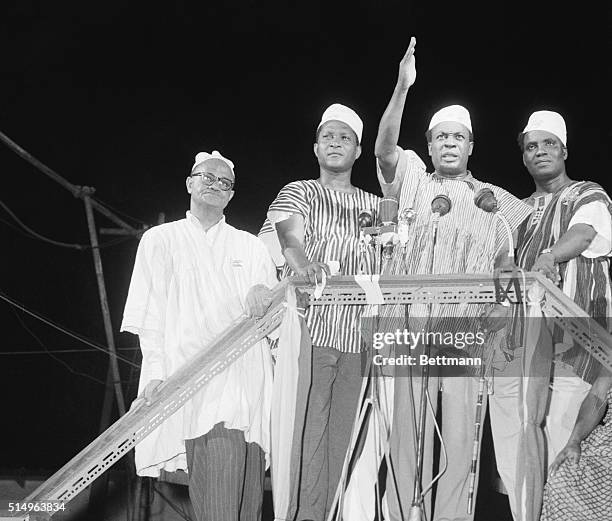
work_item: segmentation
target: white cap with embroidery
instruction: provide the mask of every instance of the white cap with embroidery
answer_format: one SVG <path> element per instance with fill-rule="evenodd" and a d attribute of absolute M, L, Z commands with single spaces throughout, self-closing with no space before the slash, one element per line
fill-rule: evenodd
<path fill-rule="evenodd" d="M 451 105 L 441 109 L 434 114 L 427 129 L 430 130 L 438 124 L 444 122 L 456 122 L 462 124 L 472 133 L 472 126 L 469 111 L 461 105 Z"/>
<path fill-rule="evenodd" d="M 234 165 L 232 161 L 222 155 L 216 150 L 211 153 L 204 152 L 200 152 L 195 156 L 195 160 L 194 164 L 192 168 L 192 172 L 195 167 L 201 163 L 209 159 L 217 159 L 222 161 L 228 165 L 234 175 Z"/>
<path fill-rule="evenodd" d="M 355 111 L 348 107 L 337 103 L 331 105 L 326 109 L 318 126 L 317 131 L 325 122 L 334 120 L 342 122 L 348 125 L 356 134 L 359 142 L 361 143 L 363 128 L 363 123 L 362 121 Z"/>
<path fill-rule="evenodd" d="M 564 146 L 567 146 L 567 134 L 565 121 L 559 113 L 552 111 L 543 110 L 532 113 L 525 128 L 524 128 L 523 133 L 525 133 L 536 130 L 546 131 L 552 133 L 560 139 Z"/>

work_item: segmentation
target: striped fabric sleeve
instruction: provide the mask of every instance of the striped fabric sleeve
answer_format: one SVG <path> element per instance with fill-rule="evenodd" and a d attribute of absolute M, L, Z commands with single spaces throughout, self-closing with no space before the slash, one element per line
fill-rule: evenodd
<path fill-rule="evenodd" d="M 525 219 L 529 217 L 533 211 L 533 207 L 527 204 L 510 193 L 498 187 L 491 185 L 492 188 L 499 203 L 499 208 L 501 212 L 508 220 L 512 230 L 515 231 Z"/>
<path fill-rule="evenodd" d="M 272 258 L 277 268 L 281 267 L 286 263 L 283 255 L 282 250 L 274 224 L 268 219 L 266 219 L 258 235 L 259 239 L 263 242 Z"/>
<path fill-rule="evenodd" d="M 275 224 L 284 220 L 288 219 L 291 215 L 298 214 L 303 216 L 305 220 L 308 218 L 309 206 L 306 196 L 306 188 L 304 183 L 300 181 L 295 181 L 283 187 L 268 209 L 267 217 L 271 223 Z"/>
<path fill-rule="evenodd" d="M 387 183 L 384 179 L 378 160 L 376 161 L 377 171 L 377 175 L 381 188 L 384 197 L 399 197 L 404 179 L 417 173 L 425 172 L 426 166 L 417 154 L 411 150 L 403 150 L 401 147 L 397 146 L 399 156 L 395 171 L 395 177 L 391 183 Z"/>
<path fill-rule="evenodd" d="M 272 222 L 268 219 L 266 219 L 263 224 L 258 234 L 260 237 L 265 234 L 274 232 L 276 231 L 274 226 Z"/>

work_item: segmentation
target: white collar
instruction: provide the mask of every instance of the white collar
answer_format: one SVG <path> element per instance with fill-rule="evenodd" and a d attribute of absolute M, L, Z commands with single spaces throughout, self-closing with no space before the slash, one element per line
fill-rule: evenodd
<path fill-rule="evenodd" d="M 212 226 L 206 231 L 204 229 L 201 223 L 197 217 L 193 213 L 188 210 L 186 213 L 186 219 L 191 225 L 195 226 L 203 233 L 208 237 L 215 237 L 219 232 L 225 225 L 225 218 L 224 214 L 219 221 Z"/>

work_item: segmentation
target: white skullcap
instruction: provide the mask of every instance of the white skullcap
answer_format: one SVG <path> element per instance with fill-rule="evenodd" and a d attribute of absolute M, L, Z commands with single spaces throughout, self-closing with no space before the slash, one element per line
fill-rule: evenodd
<path fill-rule="evenodd" d="M 222 156 L 219 152 L 215 150 L 210 154 L 206 152 L 199 152 L 195 157 L 195 161 L 191 171 L 198 165 L 203 162 L 209 159 L 217 159 L 223 161 L 231 170 L 234 175 L 234 165 L 232 161 Z"/>
<path fill-rule="evenodd" d="M 361 143 L 363 128 L 363 122 L 354 110 L 341 104 L 336 104 L 331 105 L 326 109 L 318 126 L 317 130 L 325 123 L 328 121 L 334 120 L 342 122 L 346 124 L 354 131 L 357 136 L 359 143 Z"/>
<path fill-rule="evenodd" d="M 459 105 L 451 105 L 441 109 L 434 114 L 427 129 L 430 130 L 438 124 L 442 122 L 456 122 L 462 124 L 472 133 L 472 128 L 470 115 L 467 109 Z"/>
<path fill-rule="evenodd" d="M 522 133 L 526 133 L 535 130 L 540 130 L 552 133 L 560 139 L 564 146 L 567 146 L 567 134 L 565 121 L 561 115 L 556 112 L 543 110 L 545 111 L 536 111 L 530 116 L 527 124 Z"/>

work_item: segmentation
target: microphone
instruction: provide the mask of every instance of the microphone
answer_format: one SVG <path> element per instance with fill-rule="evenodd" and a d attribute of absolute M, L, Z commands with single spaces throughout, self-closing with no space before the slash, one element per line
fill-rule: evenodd
<path fill-rule="evenodd" d="M 488 213 L 493 213 L 500 221 L 506 230 L 509 248 L 508 256 L 512 263 L 514 260 L 514 247 L 512 231 L 510 224 L 499 208 L 499 203 L 492 190 L 488 188 L 482 188 L 474 195 L 474 202 L 477 207 Z"/>
<path fill-rule="evenodd" d="M 431 203 L 431 207 L 432 213 L 437 214 L 440 218 L 450 212 L 452 205 L 451 201 L 449 197 L 443 194 L 439 194 L 433 199 Z"/>
<path fill-rule="evenodd" d="M 391 226 L 398 223 L 398 210 L 399 204 L 398 200 L 394 197 L 383 197 L 379 203 L 378 212 L 382 226 Z"/>
<path fill-rule="evenodd" d="M 376 220 L 371 210 L 362 210 L 358 216 L 358 220 L 360 228 L 360 234 L 366 246 L 374 248 L 374 272 L 379 272 L 383 267 L 383 259 L 388 260 L 392 257 L 393 248 L 398 239 L 396 233 L 398 208 L 399 204 L 397 199 L 392 197 L 386 197 L 380 200 Z"/>
<path fill-rule="evenodd" d="M 384 259 L 388 260 L 392 258 L 393 251 L 395 246 L 398 242 L 398 238 L 397 234 L 393 233 L 386 233 L 381 238 L 381 243 L 383 244 L 382 255 Z"/>
<path fill-rule="evenodd" d="M 358 217 L 358 221 L 359 227 L 363 229 L 364 228 L 371 227 L 373 224 L 373 214 L 372 210 L 365 209 L 360 212 Z"/>
<path fill-rule="evenodd" d="M 396 233 L 398 217 L 398 202 L 397 198 L 387 197 L 382 199 L 379 203 L 377 214 L 368 209 L 361 211 L 358 217 L 359 226 L 362 233 L 373 237 L 377 237 L 390 232 Z"/>
<path fill-rule="evenodd" d="M 405 247 L 408 241 L 409 229 L 410 224 L 415 220 L 416 215 L 415 211 L 411 208 L 405 208 L 400 214 L 398 220 L 397 229 L 397 233 L 400 244 Z"/>
<path fill-rule="evenodd" d="M 358 217 L 359 235 L 359 269 L 358 267 L 359 274 L 370 273 L 370 257 L 369 252 L 371 237 L 367 232 L 373 226 L 373 212 L 369 209 L 360 210 Z"/>
<path fill-rule="evenodd" d="M 449 197 L 443 194 L 439 194 L 432 199 L 431 206 L 433 216 L 431 224 L 432 226 L 432 240 L 430 244 L 429 261 L 428 274 L 433 274 L 433 263 L 435 247 L 437 240 L 438 228 L 440 217 L 448 214 L 452 206 L 452 203 Z"/>
<path fill-rule="evenodd" d="M 499 209 L 498 202 L 492 190 L 488 188 L 482 188 L 475 194 L 474 198 L 474 202 L 477 207 L 489 213 L 496 213 Z"/>

